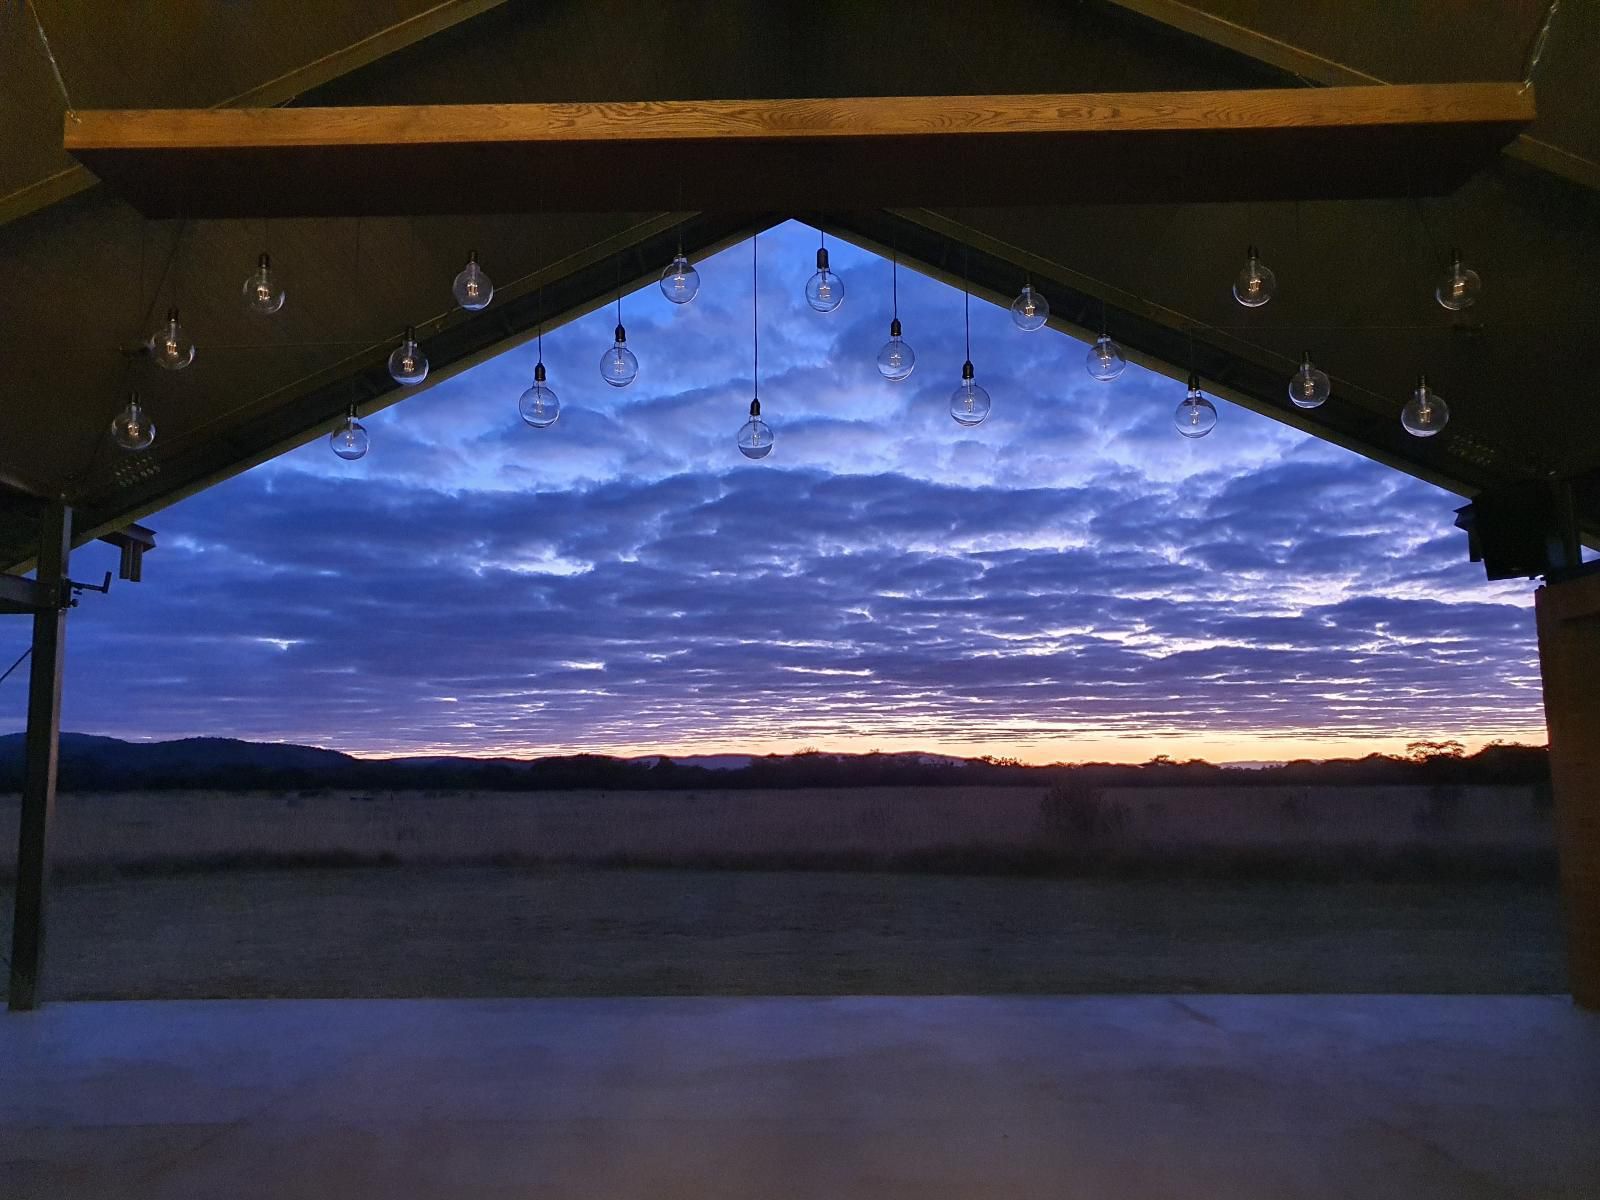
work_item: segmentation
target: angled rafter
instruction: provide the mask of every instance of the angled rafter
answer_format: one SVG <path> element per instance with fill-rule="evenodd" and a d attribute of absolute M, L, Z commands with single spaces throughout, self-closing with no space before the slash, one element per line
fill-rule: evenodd
<path fill-rule="evenodd" d="M 637 211 L 648 208 L 744 209 L 795 206 L 991 205 L 1060 194 L 1081 202 L 1338 198 L 1437 193 L 1454 189 L 1494 157 L 1535 116 L 1532 93 L 1506 83 L 1335 89 L 580 104 L 475 105 L 317 109 L 127 110 L 84 112 L 66 126 L 65 147 L 142 212 L 155 217 L 330 216 L 536 211 Z"/>
<path fill-rule="evenodd" d="M 270 79 L 254 82 L 243 90 L 216 102 L 215 108 L 264 107 L 287 103 L 308 91 L 328 83 L 503 4 L 505 0 L 440 0 L 426 8 L 387 21 L 353 42 L 329 50 Z M 96 177 L 81 164 L 65 163 L 58 169 L 29 181 L 14 190 L 0 192 L 0 224 L 19 218 L 95 186 Z M 23 30 L 24 54 L 36 54 L 31 31 Z"/>
<path fill-rule="evenodd" d="M 1392 76 L 1386 78 L 1351 63 L 1342 62 L 1254 27 L 1259 22 L 1229 19 L 1210 5 L 1183 0 L 1108 0 L 1111 3 L 1183 33 L 1324 86 L 1379 85 L 1392 82 Z M 1507 153 L 1542 169 L 1589 187 L 1600 189 L 1600 164 L 1566 146 L 1554 144 L 1546 137 L 1524 130 L 1506 148 Z"/>

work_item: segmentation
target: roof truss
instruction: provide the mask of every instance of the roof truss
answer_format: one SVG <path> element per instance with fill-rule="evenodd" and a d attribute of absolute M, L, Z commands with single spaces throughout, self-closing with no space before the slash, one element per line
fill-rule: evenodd
<path fill-rule="evenodd" d="M 147 217 L 353 216 L 552 211 L 634 211 L 642 207 L 732 210 L 771 207 L 1008 205 L 1034 195 L 1071 195 L 1078 203 L 1333 199 L 1451 192 L 1495 157 L 1536 114 L 1532 92 L 1512 84 L 1476 83 L 1377 87 L 1170 92 L 267 109 L 90 111 L 65 122 L 65 147 Z"/>

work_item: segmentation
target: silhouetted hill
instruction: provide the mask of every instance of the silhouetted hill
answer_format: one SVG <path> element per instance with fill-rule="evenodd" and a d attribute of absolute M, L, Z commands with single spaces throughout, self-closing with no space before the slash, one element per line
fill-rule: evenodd
<path fill-rule="evenodd" d="M 359 761 L 341 752 L 292 744 L 258 743 L 235 739 L 200 737 L 160 742 L 134 743 L 114 738 L 68 732 L 61 735 L 62 766 L 125 771 L 137 774 L 203 774 L 227 770 L 304 770 L 339 769 Z M 0 770 L 20 770 L 25 752 L 24 734 L 0 735 Z"/>
<path fill-rule="evenodd" d="M 965 759 L 919 753 L 849 755 L 817 752 L 771 756 L 714 755 L 682 760 L 659 755 L 625 759 L 601 755 L 554 756 L 529 760 L 434 756 L 370 761 L 318 747 L 212 738 L 139 743 L 67 732 L 61 738 L 61 787 L 70 791 L 104 791 L 209 788 L 232 790 L 318 789 L 622 790 L 987 785 L 1043 786 L 1068 776 L 1091 787 L 1190 786 L 1351 786 L 1401 784 L 1548 784 L 1547 752 L 1542 746 L 1491 746 L 1470 757 L 1454 753 L 1420 754 L 1408 760 L 1375 754 L 1357 760 L 1302 761 L 1267 767 L 1224 767 L 1198 760 L 1177 762 L 1161 758 L 1145 764 L 1086 764 L 1036 767 L 993 758 Z M 0 789 L 17 790 L 23 774 L 23 735 L 0 736 Z"/>

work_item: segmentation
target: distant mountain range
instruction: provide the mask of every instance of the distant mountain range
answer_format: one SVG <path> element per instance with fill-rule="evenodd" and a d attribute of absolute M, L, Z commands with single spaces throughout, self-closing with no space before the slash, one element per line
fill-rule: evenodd
<path fill-rule="evenodd" d="M 623 758 L 601 755 L 553 756 L 533 759 L 432 756 L 367 759 L 319 747 L 207 737 L 136 743 L 112 737 L 66 732 L 60 736 L 61 786 L 86 790 L 192 787 L 524 787 L 533 788 L 666 786 L 665 779 L 691 784 L 701 777 L 722 785 L 753 773 L 757 778 L 736 786 L 773 786 L 795 773 L 792 764 L 802 764 L 802 774 L 919 776 L 995 766 L 987 760 L 921 753 L 855 755 L 811 752 L 795 755 L 759 756 L 732 754 L 674 757 L 651 755 Z M 25 735 L 0 735 L 0 787 L 19 787 L 25 761 Z"/>
<path fill-rule="evenodd" d="M 848 754 L 814 752 L 766 756 L 726 754 L 687 757 L 575 755 L 531 759 L 433 756 L 372 760 L 318 747 L 203 737 L 159 742 L 134 742 L 67 732 L 61 736 L 60 786 L 79 792 L 176 789 L 245 790 L 602 790 L 827 788 L 889 786 L 1039 786 L 1062 783 L 1092 787 L 1185 786 L 1352 786 L 1386 784 L 1548 784 L 1547 753 L 1538 746 L 1490 746 L 1472 756 L 1442 754 L 1416 761 L 1371 755 L 1361 759 L 1224 767 L 1200 761 L 1034 767 L 1011 761 L 924 753 Z M 25 750 L 23 734 L 0 735 L 0 792 L 21 787 Z"/>

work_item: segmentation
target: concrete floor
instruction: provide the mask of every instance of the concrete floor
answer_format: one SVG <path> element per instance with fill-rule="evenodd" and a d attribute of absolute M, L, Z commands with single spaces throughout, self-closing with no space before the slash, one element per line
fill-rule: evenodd
<path fill-rule="evenodd" d="M 58 1004 L 36 1014 L 0 1016 L 0 1197 L 277 1198 L 700 1200 L 1005 1198 L 1438 1199 L 1600 1197 L 1600 1018 L 1575 1011 L 1564 998 L 1344 996 L 148 1002 Z"/>

